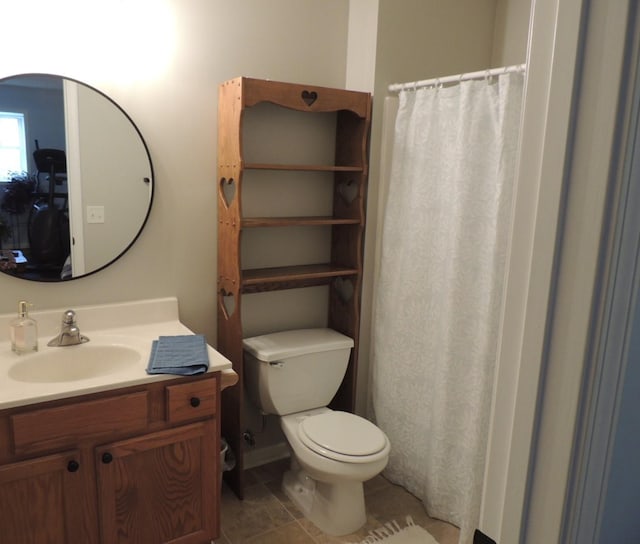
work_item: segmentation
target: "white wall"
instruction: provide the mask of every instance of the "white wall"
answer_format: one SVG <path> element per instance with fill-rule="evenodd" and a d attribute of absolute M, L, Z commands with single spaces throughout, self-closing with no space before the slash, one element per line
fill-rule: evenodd
<path fill-rule="evenodd" d="M 349 0 L 349 19 L 346 80 L 346 88 L 367 92 L 373 92 L 375 82 L 377 30 L 378 20 L 379 0 Z"/>
<path fill-rule="evenodd" d="M 150 185 L 143 180 L 152 176 L 146 150 L 130 120 L 103 96 L 84 86 L 77 86 L 80 171 L 82 202 L 73 202 L 70 207 L 73 213 L 76 205 L 82 207 L 79 216 L 84 218 L 82 225 L 84 265 L 86 271 L 96 270 L 104 266 L 128 246 L 138 233 L 146 217 L 150 199 Z M 104 210 L 104 223 L 88 223 L 87 206 L 102 206 Z"/>

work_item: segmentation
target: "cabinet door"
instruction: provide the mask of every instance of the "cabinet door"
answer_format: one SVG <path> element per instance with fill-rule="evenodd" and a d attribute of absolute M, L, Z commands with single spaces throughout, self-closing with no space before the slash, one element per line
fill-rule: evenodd
<path fill-rule="evenodd" d="M 209 543 L 218 536 L 219 514 L 217 506 L 218 482 L 218 457 L 215 453 L 218 442 L 216 420 L 208 420 L 198 423 L 184 426 L 102 446 L 96 449 L 99 498 L 99 513 L 103 544 L 158 544 L 162 543 L 181 544 Z"/>
<path fill-rule="evenodd" d="M 0 544 L 44 544 L 96 543 L 95 527 L 91 526 L 90 508 L 94 503 L 83 497 L 87 479 L 85 467 L 78 452 L 73 451 L 11 464 L 0 467 Z"/>

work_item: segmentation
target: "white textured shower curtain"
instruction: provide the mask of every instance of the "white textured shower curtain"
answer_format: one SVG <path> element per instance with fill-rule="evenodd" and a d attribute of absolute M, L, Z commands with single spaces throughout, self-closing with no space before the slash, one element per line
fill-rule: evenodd
<path fill-rule="evenodd" d="M 478 522 L 503 290 L 506 254 L 508 247 L 524 73 L 507 73 L 490 78 L 462 81 L 453 86 L 401 91 L 394 138 L 392 165 L 384 216 L 380 271 L 376 286 L 371 394 L 372 417 L 387 434 L 393 446 L 385 475 L 422 499 L 430 515 L 461 527 L 460 543 L 469 544 Z"/>

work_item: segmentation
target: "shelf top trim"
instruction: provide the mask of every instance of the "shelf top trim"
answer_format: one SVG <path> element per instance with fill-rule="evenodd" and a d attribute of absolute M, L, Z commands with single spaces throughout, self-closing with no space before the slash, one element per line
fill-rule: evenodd
<path fill-rule="evenodd" d="M 238 77 L 222 83 L 220 87 L 229 86 L 235 87 L 244 108 L 250 107 L 262 102 L 270 102 L 283 107 L 299 111 L 318 112 L 326 112 L 349 111 L 366 120 L 370 120 L 371 104 L 371 93 L 318 86 L 242 77 Z"/>

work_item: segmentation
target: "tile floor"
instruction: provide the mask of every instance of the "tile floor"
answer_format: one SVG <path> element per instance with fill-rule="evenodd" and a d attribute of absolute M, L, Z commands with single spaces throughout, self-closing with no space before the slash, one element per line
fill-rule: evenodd
<path fill-rule="evenodd" d="M 367 523 L 362 529 L 355 533 L 341 537 L 332 537 L 323 533 L 306 519 L 280 489 L 281 474 L 288 468 L 289 460 L 282 460 L 246 471 L 245 499 L 241 502 L 227 486 L 223 483 L 221 506 L 221 536 L 216 544 L 331 544 L 359 542 L 367 536 L 370 530 L 377 528 L 395 519 L 403 528 L 406 524 L 405 517 L 411 515 L 415 523 L 427 529 L 440 544 L 455 544 L 458 540 L 458 529 L 450 524 L 431 518 L 427 515 L 421 502 L 402 488 L 391 483 L 380 475 L 365 483 L 365 500 L 367 511 Z"/>

